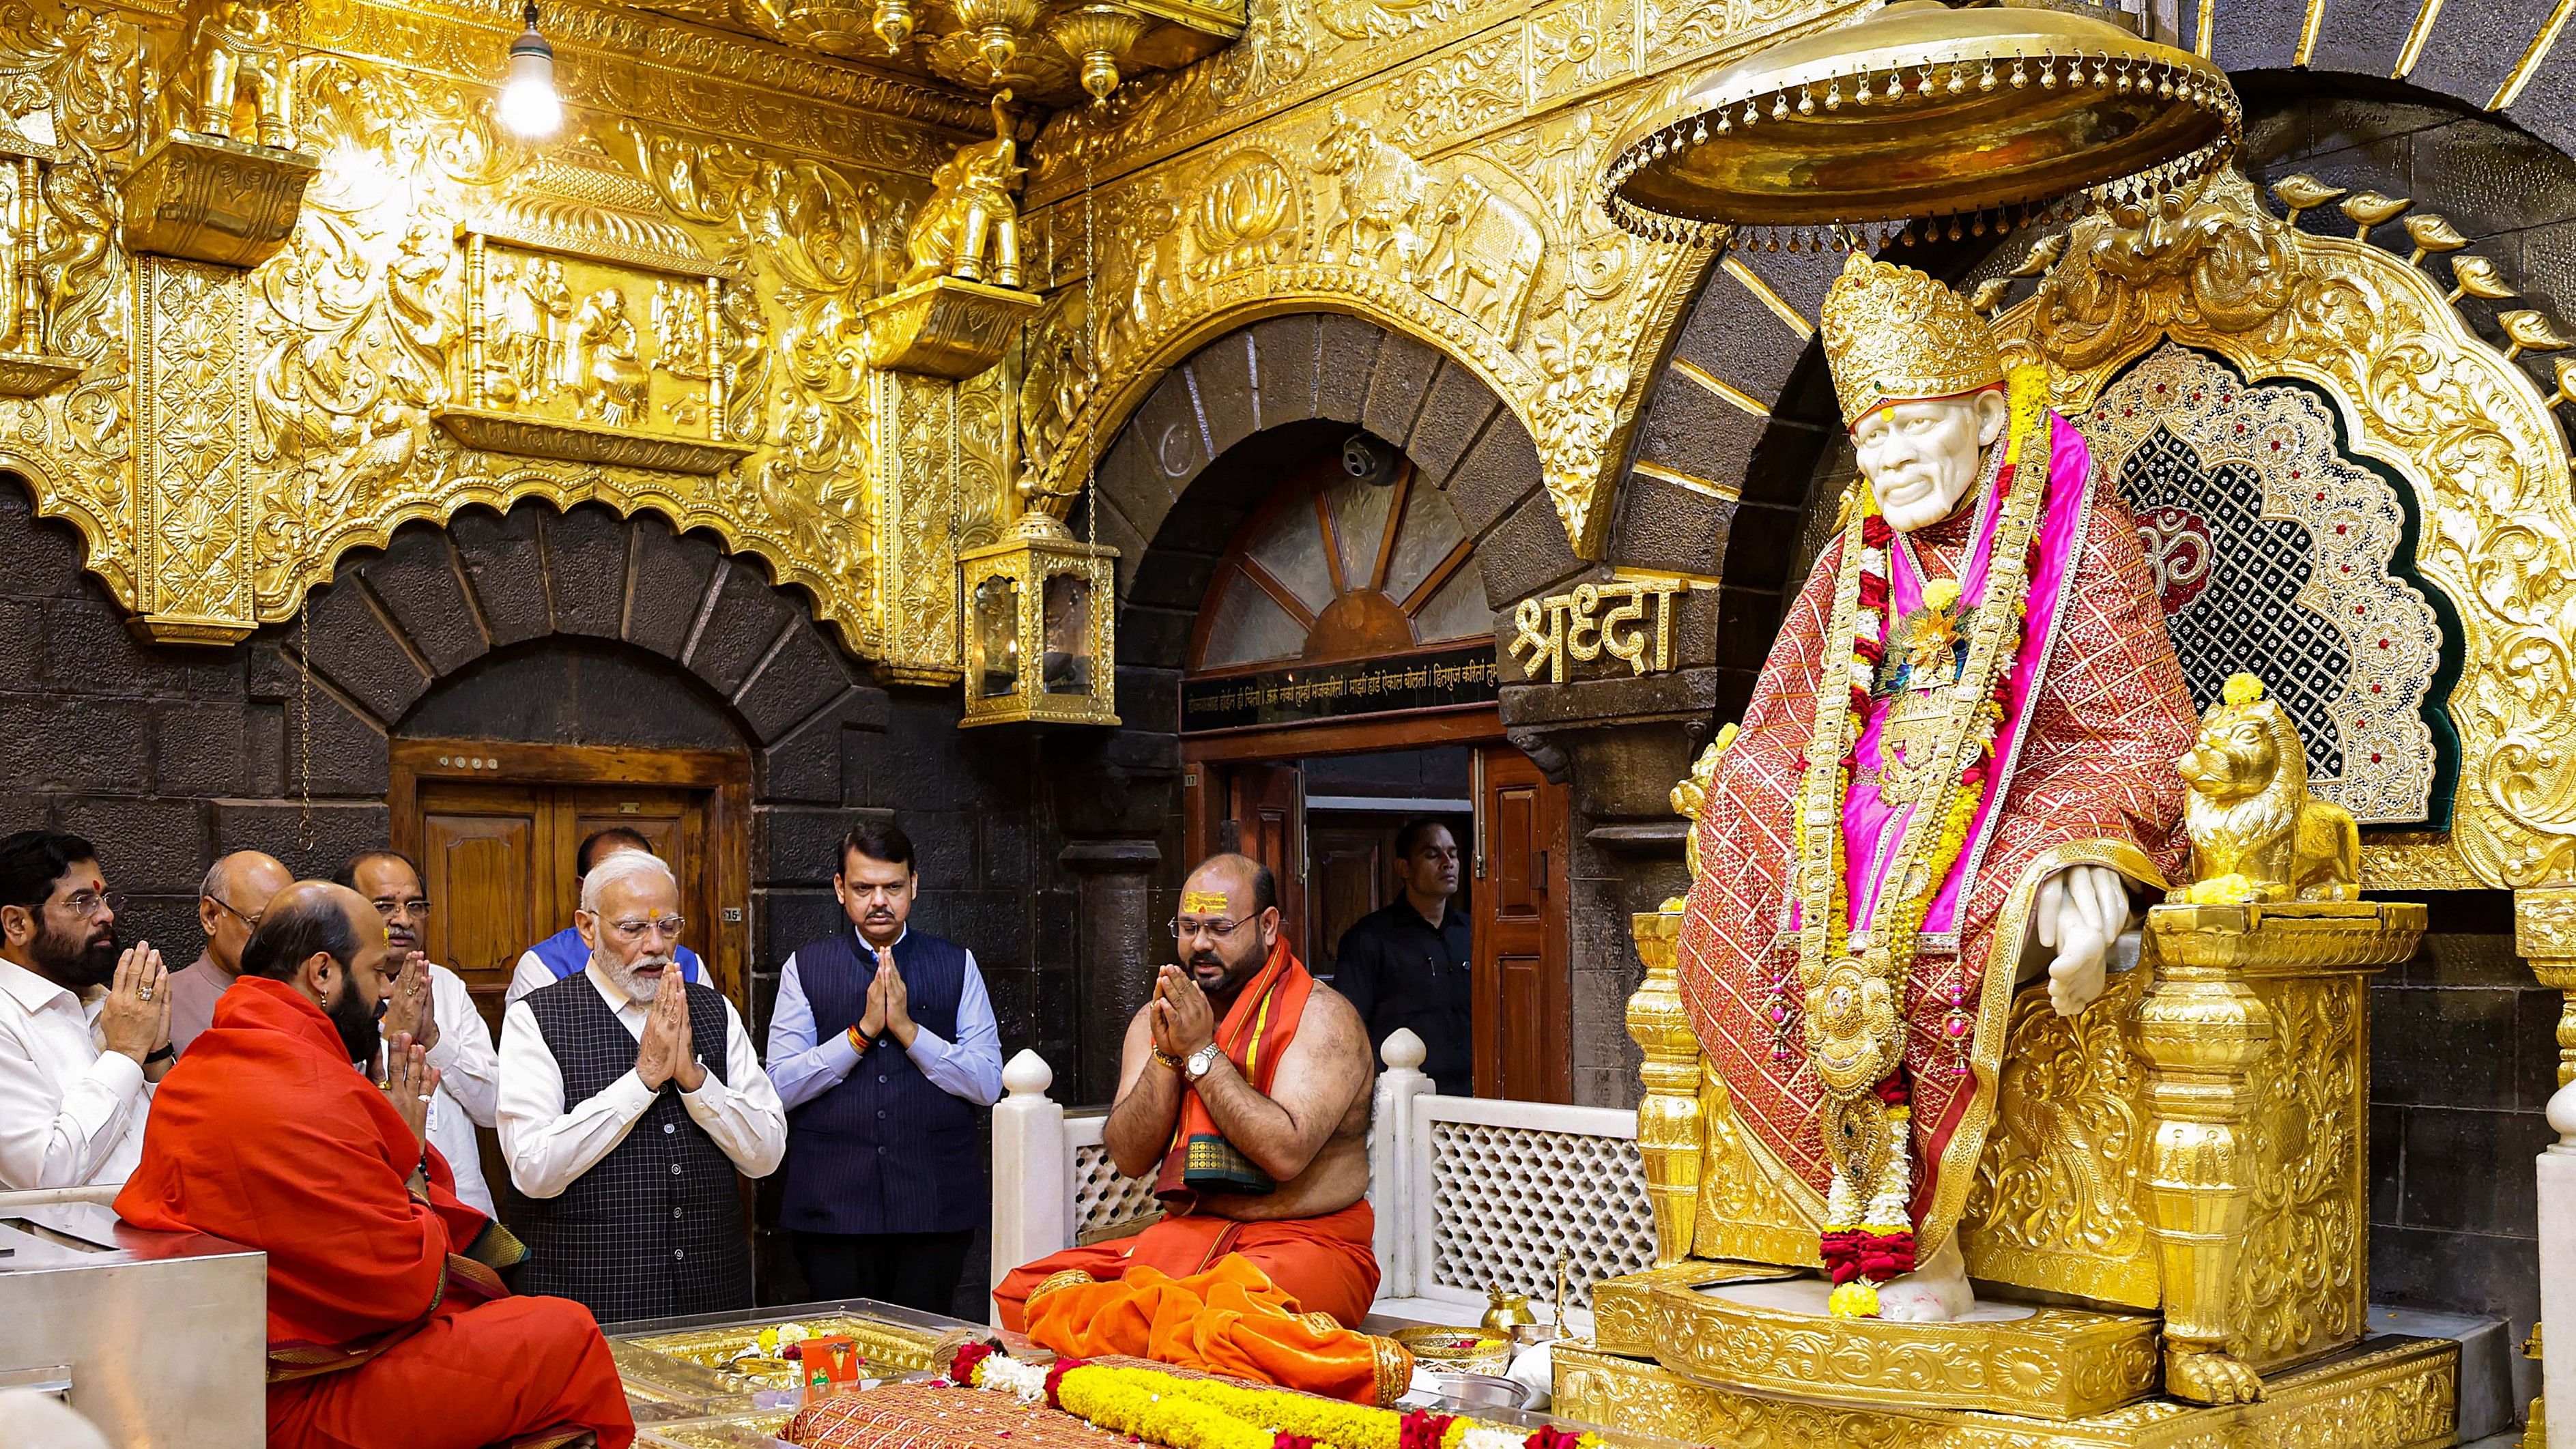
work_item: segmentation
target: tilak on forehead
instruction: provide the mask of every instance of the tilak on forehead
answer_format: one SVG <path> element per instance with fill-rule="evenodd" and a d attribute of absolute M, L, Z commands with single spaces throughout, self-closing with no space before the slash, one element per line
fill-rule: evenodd
<path fill-rule="evenodd" d="M 1224 892 L 1192 890 L 1185 892 L 1181 909 L 1190 912 L 1222 912 L 1230 907 L 1230 897 Z"/>

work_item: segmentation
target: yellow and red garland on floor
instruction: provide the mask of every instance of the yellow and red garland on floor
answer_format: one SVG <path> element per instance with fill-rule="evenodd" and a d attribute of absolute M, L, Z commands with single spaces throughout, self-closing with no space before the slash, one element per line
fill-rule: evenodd
<path fill-rule="evenodd" d="M 1458 1415 L 1374 1408 L 1293 1391 L 1064 1357 L 1049 1365 L 1022 1363 L 977 1342 L 961 1348 L 947 1369 L 950 1381 L 1061 1410 L 1094 1425 L 1164 1449 L 1604 1449 L 1598 1436 L 1547 1426 L 1533 1430 L 1486 1424 Z"/>

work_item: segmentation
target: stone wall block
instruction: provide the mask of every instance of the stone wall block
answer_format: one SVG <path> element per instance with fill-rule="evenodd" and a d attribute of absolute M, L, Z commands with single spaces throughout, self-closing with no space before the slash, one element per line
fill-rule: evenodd
<path fill-rule="evenodd" d="M 1429 345 L 1395 332 L 1385 336 L 1362 403 L 1361 423 L 1368 431 L 1400 448 L 1407 444 L 1433 375 L 1442 363 L 1441 354 Z"/>
<path fill-rule="evenodd" d="M 617 638 L 625 624 L 628 606 L 629 524 L 614 513 L 600 505 L 583 505 L 547 522 L 545 528 L 557 628 L 562 632 Z"/>
<path fill-rule="evenodd" d="M 815 625 L 800 618 L 790 625 L 788 635 L 733 701 L 757 741 L 766 742 L 779 737 L 847 688 L 848 676 L 842 654 Z"/>
<path fill-rule="evenodd" d="M 1542 491 L 1528 496 L 1478 541 L 1476 551 L 1489 606 L 1499 609 L 1541 592 L 1584 567 L 1573 554 L 1552 500 Z"/>
<path fill-rule="evenodd" d="M 1811 336 L 1794 330 L 1732 275 L 1713 270 L 1701 295 L 1686 318 L 1671 355 L 1678 361 L 1686 361 L 1766 404 L 1776 400 L 1801 359 L 1816 346 Z M 1657 387 L 1694 389 L 1712 401 L 1718 400 L 1697 382 L 1668 369 Z"/>
<path fill-rule="evenodd" d="M 1794 253 L 1746 250 L 1735 255 L 1787 305 L 1812 325 L 1820 318 L 1823 298 L 1832 280 L 1848 262 L 1843 254 L 1811 251 Z M 1751 293 L 1732 277 L 1726 277 L 1723 284 L 1750 298 Z M 1719 273 L 1712 269 L 1710 289 L 1717 287 Z M 1768 306 L 1755 297 L 1756 305 Z"/>
<path fill-rule="evenodd" d="M 1121 611 L 1118 621 L 1118 649 L 1121 663 L 1154 664 L 1184 659 L 1196 621 L 1196 612 L 1133 605 Z"/>
<path fill-rule="evenodd" d="M 45 606 L 41 601 L 0 596 L 0 639 L 9 646 L 0 650 L 0 689 L 35 691 L 43 690 L 49 660 L 45 647 Z"/>
<path fill-rule="evenodd" d="M 1320 343 L 1315 369 L 1316 417 L 1359 423 L 1385 332 L 1370 321 L 1341 314 L 1322 314 L 1318 321 Z"/>
<path fill-rule="evenodd" d="M 1642 474 L 1631 473 L 1621 485 L 1617 519 L 1612 532 L 1612 556 L 1622 564 L 1715 576 L 1723 566 L 1734 507 L 1730 501 Z"/>
<path fill-rule="evenodd" d="M 1641 676 L 1622 675 L 1573 681 L 1560 685 L 1504 685 L 1499 694 L 1503 722 L 1512 729 L 1558 727 L 1601 721 L 1704 717 L 1716 700 L 1716 670 L 1686 669 L 1669 673 Z"/>
<path fill-rule="evenodd" d="M 668 658 L 679 659 L 698 621 L 707 589 L 722 555 L 702 538 L 678 535 L 659 517 L 645 514 L 632 522 L 634 565 L 630 599 L 625 616 L 625 638 Z"/>
<path fill-rule="evenodd" d="M 378 615 L 359 580 L 345 576 L 326 590 L 316 592 L 310 606 L 311 640 L 299 640 L 314 671 L 366 708 L 379 722 L 397 722 L 430 686 L 430 678 Z"/>
<path fill-rule="evenodd" d="M 1117 500 L 1132 519 L 1159 518 L 1211 458 L 1205 428 L 1186 365 L 1169 371 L 1137 410 L 1125 431 L 1138 453 L 1134 462 L 1122 465 L 1137 471 Z"/>
<path fill-rule="evenodd" d="M 1444 485 L 1501 403 L 1470 369 L 1445 359 L 1431 380 L 1410 432 L 1400 445 L 1416 467 L 1417 484 Z"/>
<path fill-rule="evenodd" d="M 84 545 L 77 530 L 66 521 L 36 518 L 30 496 L 15 475 L 7 475 L 16 486 L 0 486 L 0 533 L 10 538 L 11 546 L 0 550 L 0 596 L 25 599 L 88 597 L 96 585 L 83 576 Z"/>
<path fill-rule="evenodd" d="M 447 675 L 489 650 L 440 529 L 416 523 L 399 530 L 384 554 L 357 569 L 384 609 L 436 675 Z"/>
<path fill-rule="evenodd" d="M 49 600 L 43 606 L 44 617 L 41 677 L 52 692 L 129 697 L 178 695 L 221 696 L 237 694 L 242 678 L 239 655 L 227 650 L 153 646 L 140 641 L 127 626 L 127 614 L 100 590 L 93 588 L 80 597 Z"/>
<path fill-rule="evenodd" d="M 150 722 L 147 707 L 136 701 L 58 697 L 28 694 L 0 694 L 0 778 L 16 789 L 50 791 L 73 790 L 130 790 L 149 775 Z"/>
<path fill-rule="evenodd" d="M 203 805 L 193 800 L 87 796 L 70 796 L 59 801 L 56 811 L 57 827 L 89 840 L 101 853 L 100 863 L 112 890 L 122 893 L 194 896 L 210 861 Z"/>
<path fill-rule="evenodd" d="M 816 808 L 760 805 L 754 808 L 754 858 L 752 862 L 755 883 L 764 886 L 794 886 L 827 883 L 837 868 L 834 851 L 840 838 L 863 818 L 873 815 L 881 818 L 888 812 L 842 808 Z"/>
<path fill-rule="evenodd" d="M 1447 481 L 1445 490 L 1470 537 L 1483 535 L 1509 509 L 1541 488 L 1542 476 L 1535 445 L 1519 418 L 1505 409 L 1497 414 Z"/>
<path fill-rule="evenodd" d="M 1103 489 L 1087 504 L 1076 507 L 1098 506 L 1099 514 L 1096 526 L 1078 515 L 1071 520 L 1070 527 L 1075 536 L 1110 546 L 1119 551 L 1114 567 L 1122 598 L 1138 584 L 1138 569 L 1148 548 L 1148 542 Z"/>
<path fill-rule="evenodd" d="M 1254 377 L 1254 337 L 1249 328 L 1225 335 L 1194 353 L 1187 368 L 1197 384 L 1197 401 L 1217 455 L 1265 427 Z"/>
<path fill-rule="evenodd" d="M 214 797 L 247 794 L 245 776 L 246 708 L 242 703 L 166 703 L 153 708 L 154 788 L 163 794 Z"/>
<path fill-rule="evenodd" d="M 2463 119 L 2413 133 L 2409 138 L 2414 186 L 2420 205 L 2435 205 L 2464 233 L 2474 238 L 2570 220 L 2576 209 L 2576 163 L 2540 141 L 2479 119 Z"/>
<path fill-rule="evenodd" d="M 1801 534 L 1805 519 L 1796 510 L 1755 504 L 1741 504 L 1734 509 L 1721 577 L 1731 584 L 1776 595 L 1797 590 L 1805 580 L 1789 576 L 1800 559 Z"/>
<path fill-rule="evenodd" d="M 2454 12 L 2446 6 L 2407 82 L 2443 94 L 2479 111 L 2494 97 L 2506 75 L 2541 32 L 2555 8 L 2552 0 L 2492 0 Z M 2286 65 L 2304 14 L 2302 8 L 2287 4 L 2264 9 L 2260 20 L 2244 28 L 2260 43 L 2214 47 L 2218 61 L 2232 70 L 2259 56 L 2268 58 L 2279 44 L 2271 39 L 2274 29 L 2287 33 L 2288 46 L 2278 48 L 2282 58 L 2269 64 Z M 2216 29 L 2225 34 L 2240 29 L 2227 5 L 2219 5 Z"/>
<path fill-rule="evenodd" d="M 1134 730 L 1178 731 L 1181 673 L 1177 669 L 1121 666 L 1115 671 L 1115 708 L 1124 725 Z"/>
<path fill-rule="evenodd" d="M 299 879 L 327 878 L 355 852 L 384 844 L 389 839 L 390 817 L 382 801 L 316 801 L 311 808 L 316 843 L 308 850 L 297 843 L 302 810 L 297 802 L 219 801 L 212 805 L 214 834 L 210 855 L 217 856 L 245 849 L 258 849 L 278 858 Z"/>
<path fill-rule="evenodd" d="M 1172 507 L 1175 489 L 1158 466 L 1146 438 L 1141 413 L 1124 428 L 1098 462 L 1095 488 L 1107 507 L 1103 509 L 1101 532 L 1105 540 L 1110 533 L 1112 520 L 1124 521 L 1130 534 L 1135 535 L 1139 520 L 1160 520 Z M 1122 551 L 1122 570 L 1127 563 Z"/>
<path fill-rule="evenodd" d="M 791 890 L 763 889 L 754 891 L 752 956 L 764 966 L 776 970 L 798 947 L 846 929 L 847 918 L 829 889 L 808 888 Z"/>
<path fill-rule="evenodd" d="M 1723 486 L 1741 478 L 1767 423 L 1696 387 L 1668 385 L 1658 388 L 1641 424 L 1636 458 Z"/>
<path fill-rule="evenodd" d="M 449 523 L 448 530 L 495 646 L 517 643 L 549 633 L 553 627 L 541 526 L 542 508 L 524 504 L 503 515 L 481 508 L 462 509 Z"/>
<path fill-rule="evenodd" d="M 713 689 L 730 698 L 773 647 L 795 610 L 748 559 L 732 559 L 717 592 L 715 603 L 683 662 Z"/>
<path fill-rule="evenodd" d="M 756 797 L 764 801 L 839 804 L 842 791 L 841 738 L 850 708 L 845 690 L 843 699 L 813 715 L 783 738 L 774 739 L 756 752 L 754 787 Z"/>
<path fill-rule="evenodd" d="M 1256 324 L 1250 329 L 1254 342 L 1254 362 L 1260 394 L 1261 424 L 1266 428 L 1315 416 L 1317 316 L 1306 314 L 1278 318 Z"/>

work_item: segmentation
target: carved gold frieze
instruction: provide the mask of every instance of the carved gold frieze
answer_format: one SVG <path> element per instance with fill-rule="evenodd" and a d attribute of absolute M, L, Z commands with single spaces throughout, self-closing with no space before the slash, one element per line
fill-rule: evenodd
<path fill-rule="evenodd" d="M 1553 1349 L 1554 1412 L 1572 1419 L 1728 1449 L 1808 1449 L 1812 1446 L 1867 1446 L 1871 1449 L 2247 1449 L 2251 1446 L 2332 1446 L 2336 1449 L 2416 1449 L 2450 1442 L 2456 1425 L 2458 1346 L 2447 1339 L 2376 1339 L 2359 1352 L 2282 1375 L 2259 1404 L 2210 1408 L 2153 1398 L 2072 1421 L 2052 1422 L 2009 1412 L 1937 1411 L 1893 1405 L 1856 1405 L 1753 1393 L 1694 1381 L 1658 1366 L 1612 1355 L 1577 1340 L 1559 1340 Z"/>

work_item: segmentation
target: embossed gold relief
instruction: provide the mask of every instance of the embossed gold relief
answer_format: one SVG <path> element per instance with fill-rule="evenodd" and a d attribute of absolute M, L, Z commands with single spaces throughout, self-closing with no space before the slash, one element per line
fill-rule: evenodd
<path fill-rule="evenodd" d="M 1058 115 L 1035 148 L 1028 215 L 1047 289 L 1085 287 L 1101 301 L 1097 387 L 1046 387 L 1041 352 L 1028 377 L 1056 407 L 1025 425 L 1031 494 L 1059 517 L 1094 453 L 1171 361 L 1216 331 L 1260 316 L 1313 309 L 1353 312 L 1424 340 L 1474 372 L 1510 404 L 1539 446 L 1548 490 L 1578 551 L 1597 552 L 1607 525 L 1606 492 L 1654 357 L 1708 257 L 1621 233 L 1589 198 L 1613 133 L 1710 63 L 1856 10 L 1827 1 L 1725 5 L 1668 21 L 1694 30 L 1687 45 L 1657 35 L 1636 0 L 1327 0 L 1311 5 L 1255 0 L 1240 44 L 1187 70 L 1124 87 L 1106 106 Z M 1640 68 L 1649 51 L 1676 69 L 1649 77 Z"/>
<path fill-rule="evenodd" d="M 1999 332 L 2052 366 L 2060 409 L 2079 416 L 2129 361 L 2166 339 L 2218 354 L 2249 380 L 2286 376 L 2317 385 L 2339 402 L 2353 451 L 2387 465 L 2413 492 L 2423 523 L 2415 557 L 2422 576 L 2451 600 L 2463 624 L 2465 665 L 2448 703 L 2460 740 L 2461 775 L 2448 842 L 2465 872 L 2484 886 L 2528 885 L 2567 871 L 2576 852 L 2576 623 L 2576 509 L 2565 487 L 2569 452 L 2534 380 L 2466 326 L 2433 275 L 2363 241 L 2310 235 L 2279 222 L 2241 179 L 2224 174 L 2185 194 L 2079 221 L 2060 261 L 2030 298 L 1998 318 Z M 2401 872 L 2430 847 L 2420 839 L 2365 861 L 2364 883 L 2449 888 L 2460 881 L 2436 866 L 2421 881 Z"/>
<path fill-rule="evenodd" d="M 1613 1356 L 1574 1339 L 1553 1346 L 1555 1412 L 1574 1419 L 1728 1449 L 1809 1449 L 1813 1446 L 1864 1446 L 1868 1449 L 2050 1449 L 2073 1444 L 2095 1449 L 2252 1449 L 2256 1446 L 2331 1446 L 2335 1449 L 2415 1449 L 2450 1442 L 2456 1423 L 2458 1349 L 2452 1341 L 2413 1339 L 2285 1374 L 2261 1404 L 2216 1409 L 2155 1399 L 2062 1423 L 2013 1414 L 1838 1405 L 1713 1387 L 1648 1364 Z"/>

